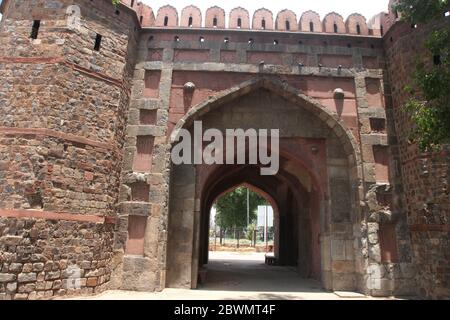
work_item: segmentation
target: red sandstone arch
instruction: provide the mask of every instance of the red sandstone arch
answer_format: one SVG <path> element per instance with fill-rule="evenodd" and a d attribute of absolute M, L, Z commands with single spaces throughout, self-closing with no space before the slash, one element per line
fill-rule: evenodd
<path fill-rule="evenodd" d="M 219 194 L 233 186 L 246 182 L 255 186 L 272 195 L 276 186 L 284 187 L 291 196 L 291 209 L 283 210 L 284 220 L 280 222 L 280 242 L 280 259 L 290 265 L 288 252 L 295 252 L 295 246 L 286 245 L 295 237 L 299 252 L 298 257 L 303 262 L 298 264 L 300 274 L 305 274 L 314 277 L 329 276 L 329 269 L 323 269 L 323 263 L 332 259 L 328 251 L 323 252 L 317 240 L 323 230 L 329 230 L 331 216 L 328 192 L 329 181 L 326 173 L 321 173 L 311 165 L 313 158 L 300 148 L 294 147 L 290 141 L 283 145 L 283 137 L 280 142 L 280 153 L 281 161 L 287 161 L 292 164 L 289 168 L 296 170 L 300 169 L 311 178 L 311 192 L 305 193 L 298 179 L 284 165 L 276 176 L 260 176 L 259 171 L 255 174 L 250 170 L 255 170 L 255 165 L 248 165 L 240 171 L 238 165 L 231 168 L 225 165 L 206 166 L 205 172 L 200 166 L 187 165 L 180 176 L 176 175 L 171 178 L 175 181 L 191 176 L 188 185 L 182 184 L 184 191 L 188 186 L 195 187 L 194 212 L 193 220 L 195 225 L 192 251 L 188 251 L 193 260 L 187 271 L 169 271 L 170 277 L 169 285 L 189 276 L 189 283 L 194 289 L 197 285 L 197 272 L 199 267 L 208 261 L 207 242 L 207 232 L 208 224 L 207 213 L 212 200 Z M 318 117 L 323 125 L 333 132 L 346 154 L 349 173 L 348 183 L 356 187 L 363 180 L 359 147 L 353 135 L 336 113 L 332 112 L 313 99 L 304 95 L 296 89 L 277 79 L 266 76 L 259 76 L 222 92 L 193 107 L 176 125 L 170 137 L 171 145 L 177 142 L 181 128 L 190 128 L 195 120 L 199 120 L 208 113 L 248 94 L 253 91 L 264 89 L 278 95 L 291 102 L 302 110 Z M 361 195 L 355 187 L 348 207 L 354 219 L 359 219 L 360 209 L 358 200 Z M 302 214 L 300 229 L 293 230 L 289 227 L 293 216 L 302 206 L 306 206 Z M 176 257 L 177 248 L 183 239 L 178 238 L 170 245 L 169 256 Z M 327 246 L 332 246 L 329 237 L 324 240 Z M 175 210 L 174 214 L 179 218 L 180 212 Z M 307 237 L 306 243 L 298 236 Z M 327 288 L 331 288 L 329 282 L 324 282 Z M 326 183 L 320 178 L 325 174 Z"/>
<path fill-rule="evenodd" d="M 210 28 L 225 28 L 225 10 L 217 6 L 214 6 L 206 10 L 205 25 L 205 27 Z M 216 25 L 214 25 L 214 22 L 216 22 Z"/>
<path fill-rule="evenodd" d="M 271 11 L 267 9 L 263 8 L 256 10 L 253 16 L 252 23 L 252 29 L 261 30 L 273 30 L 274 26 L 273 15 Z"/>
<path fill-rule="evenodd" d="M 207 263 L 207 249 L 208 245 L 207 233 L 210 209 L 215 201 L 219 197 L 241 185 L 246 185 L 267 199 L 274 209 L 274 225 L 276 229 L 275 238 L 275 254 L 283 265 L 297 265 L 302 272 L 303 276 L 320 279 L 320 247 L 314 241 L 320 233 L 319 210 L 319 201 L 318 192 L 314 191 L 309 193 L 299 183 L 298 178 L 282 170 L 275 176 L 260 177 L 257 166 L 248 165 L 242 166 L 231 166 L 217 165 L 214 169 L 208 170 L 207 179 L 200 183 L 201 187 L 201 223 L 203 244 L 200 250 L 200 258 L 203 263 Z M 305 219 L 310 222 L 302 225 L 302 238 L 305 243 L 306 247 L 301 250 L 302 265 L 297 264 L 297 249 L 290 253 L 298 244 L 287 243 L 287 233 L 297 237 L 295 241 L 299 241 L 298 228 L 286 223 L 286 218 L 293 219 Z M 298 208 L 304 207 L 300 216 L 298 211 L 287 211 L 286 205 L 277 188 L 284 185 L 293 196 L 293 200 Z M 293 234 L 288 230 L 292 227 L 296 230 Z M 200 166 L 199 171 L 200 176 L 204 176 Z M 279 204 L 284 205 L 281 213 Z M 287 255 L 289 251 L 291 256 Z"/>
<path fill-rule="evenodd" d="M 191 5 L 184 8 L 181 13 L 180 26 L 183 27 L 187 27 L 200 28 L 202 25 L 202 16 L 201 11 L 198 7 Z"/>
<path fill-rule="evenodd" d="M 178 14 L 177 10 L 173 6 L 167 5 L 162 7 L 158 10 L 158 11 L 155 23 L 156 26 L 161 27 L 177 27 L 178 25 Z"/>
<path fill-rule="evenodd" d="M 322 25 L 319 14 L 313 11 L 307 11 L 302 14 L 302 15 L 299 22 L 299 27 L 300 31 L 311 32 L 322 32 Z"/>
<path fill-rule="evenodd" d="M 275 24 L 275 28 L 276 30 L 285 31 L 296 31 L 298 30 L 298 26 L 296 14 L 293 11 L 287 9 L 280 11 L 277 15 L 277 16 Z"/>
<path fill-rule="evenodd" d="M 241 7 L 236 7 L 238 8 L 235 8 L 230 11 L 229 20 L 229 28 L 232 29 L 250 29 L 250 23 L 249 12 L 245 9 Z M 240 26 L 239 24 L 240 21 Z"/>
<path fill-rule="evenodd" d="M 346 29 L 343 18 L 342 16 L 334 12 L 333 12 L 326 15 L 323 20 L 323 28 L 324 32 L 331 33 L 335 33 L 344 34 L 346 33 Z"/>
<path fill-rule="evenodd" d="M 346 25 L 347 33 L 351 34 L 364 35 L 369 35 L 369 30 L 366 22 L 366 18 L 360 14 L 354 13 L 348 17 L 346 21 Z"/>
<path fill-rule="evenodd" d="M 242 183 L 237 185 L 229 188 L 225 190 L 215 197 L 212 201 L 212 203 L 215 203 L 219 198 L 236 189 L 240 187 L 244 187 L 247 188 L 255 193 L 256 193 L 263 197 L 271 205 L 274 210 L 274 214 L 279 211 L 278 210 L 278 205 L 275 200 L 274 197 L 262 189 L 249 183 L 245 182 Z"/>

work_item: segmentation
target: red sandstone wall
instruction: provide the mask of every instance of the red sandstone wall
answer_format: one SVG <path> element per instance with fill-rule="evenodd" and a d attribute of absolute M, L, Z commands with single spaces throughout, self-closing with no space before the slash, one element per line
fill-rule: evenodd
<path fill-rule="evenodd" d="M 215 73 L 209 72 L 175 72 L 173 76 L 172 88 L 170 97 L 169 118 L 169 132 L 184 115 L 188 111 L 194 106 L 211 96 L 254 77 L 250 74 Z M 284 76 L 283 78 L 287 83 L 295 88 L 299 89 L 307 95 L 316 99 L 332 111 L 338 113 L 350 129 L 355 133 L 355 137 L 359 140 L 355 91 L 354 84 L 351 79 L 321 79 L 313 77 L 304 77 L 301 79 L 291 76 Z M 342 103 L 335 100 L 333 96 L 333 90 L 338 87 L 343 88 L 346 97 Z M 184 92 L 184 84 L 188 82 L 193 82 L 197 88 L 192 95 L 186 96 Z"/>

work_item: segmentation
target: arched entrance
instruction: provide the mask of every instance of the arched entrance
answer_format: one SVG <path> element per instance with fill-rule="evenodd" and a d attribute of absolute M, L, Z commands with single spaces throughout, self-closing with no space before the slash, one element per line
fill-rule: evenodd
<path fill-rule="evenodd" d="M 280 129 L 280 168 L 277 174 L 272 176 L 260 176 L 259 165 L 172 165 L 169 213 L 167 267 L 167 287 L 197 288 L 198 269 L 208 261 L 208 243 L 209 211 L 215 199 L 221 194 L 240 184 L 247 184 L 267 194 L 277 206 L 277 244 L 274 251 L 282 265 L 297 266 L 300 277 L 320 279 L 325 289 L 354 290 L 357 282 L 356 265 L 357 255 L 354 248 L 353 224 L 358 221 L 357 191 L 358 171 L 356 166 L 358 154 L 356 144 L 352 136 L 339 119 L 313 100 L 280 82 L 264 78 L 258 78 L 226 92 L 191 109 L 175 128 L 171 138 L 175 142 L 180 128 L 191 128 L 194 120 L 202 120 L 204 130 L 214 128 L 224 131 L 229 128 L 256 129 Z"/>

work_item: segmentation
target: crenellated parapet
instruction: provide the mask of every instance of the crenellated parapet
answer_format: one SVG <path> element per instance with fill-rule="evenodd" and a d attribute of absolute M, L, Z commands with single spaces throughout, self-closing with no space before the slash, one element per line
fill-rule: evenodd
<path fill-rule="evenodd" d="M 208 28 L 225 28 L 225 10 L 217 6 L 214 6 L 207 9 L 205 19 L 205 27 Z"/>
<path fill-rule="evenodd" d="M 256 10 L 253 16 L 252 23 L 252 29 L 257 30 L 273 30 L 274 26 L 273 15 L 271 11 L 265 8 L 261 8 L 261 9 Z"/>
<path fill-rule="evenodd" d="M 283 9 L 285 10 L 280 11 L 277 15 L 275 23 L 275 30 L 292 31 L 297 31 L 298 29 L 298 22 L 296 14 L 292 11 L 287 9 Z"/>
<path fill-rule="evenodd" d="M 233 29 L 270 30 L 292 32 L 305 32 L 324 33 L 345 34 L 367 36 L 381 36 L 400 16 L 390 9 L 395 0 L 390 1 L 388 13 L 383 12 L 375 16 L 368 21 L 365 17 L 357 13 L 353 13 L 346 19 L 336 12 L 332 12 L 321 18 L 319 14 L 313 11 L 307 11 L 297 15 L 294 11 L 287 9 L 282 10 L 276 14 L 265 8 L 257 9 L 251 17 L 246 8 L 236 7 L 229 12 L 228 25 L 226 25 L 226 13 L 224 9 L 217 6 L 213 6 L 207 9 L 204 15 L 198 7 L 191 5 L 183 8 L 180 15 L 174 6 L 166 5 L 158 9 L 156 16 L 150 7 L 140 2 L 132 0 L 122 0 L 122 4 L 132 8 L 136 11 L 142 27 L 184 28 Z"/>

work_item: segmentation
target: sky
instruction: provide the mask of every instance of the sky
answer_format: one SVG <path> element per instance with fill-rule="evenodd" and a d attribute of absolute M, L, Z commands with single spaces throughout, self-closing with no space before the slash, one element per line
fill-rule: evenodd
<path fill-rule="evenodd" d="M 382 11 L 387 11 L 389 0 L 314 0 L 304 1 L 282 0 L 248 0 L 245 2 L 241 0 L 162 0 L 140 0 L 152 7 L 156 15 L 158 9 L 162 6 L 169 4 L 177 8 L 178 12 L 181 13 L 182 8 L 192 4 L 198 6 L 202 11 L 203 15 L 209 7 L 216 5 L 222 8 L 226 11 L 227 22 L 228 24 L 228 15 L 231 9 L 240 6 L 246 8 L 252 17 L 254 11 L 262 7 L 264 7 L 272 11 L 275 19 L 277 13 L 285 8 L 294 11 L 297 15 L 298 20 L 302 12 L 309 10 L 313 10 L 319 13 L 322 19 L 328 13 L 334 11 L 342 15 L 346 19 L 351 13 L 359 13 L 369 19 Z"/>
<path fill-rule="evenodd" d="M 177 8 L 179 14 L 184 7 L 192 4 L 200 8 L 203 15 L 209 7 L 216 5 L 224 9 L 227 17 L 231 9 L 239 6 L 243 7 L 249 11 L 251 17 L 254 11 L 262 7 L 264 7 L 272 11 L 275 19 L 277 13 L 284 9 L 289 9 L 295 12 L 299 20 L 302 11 L 313 10 L 319 13 L 322 19 L 328 13 L 334 11 L 342 15 L 346 19 L 351 13 L 360 13 L 368 19 L 383 11 L 387 11 L 389 0 L 305 0 L 301 1 L 285 0 L 249 0 L 245 1 L 239 0 L 140 0 L 150 6 L 156 14 L 159 8 L 164 5 L 169 4 Z"/>

